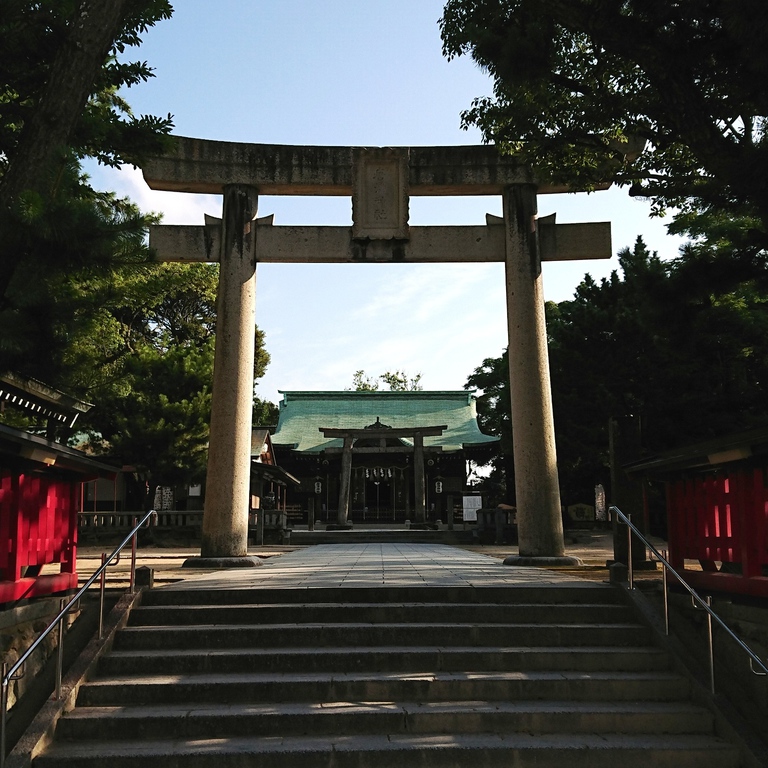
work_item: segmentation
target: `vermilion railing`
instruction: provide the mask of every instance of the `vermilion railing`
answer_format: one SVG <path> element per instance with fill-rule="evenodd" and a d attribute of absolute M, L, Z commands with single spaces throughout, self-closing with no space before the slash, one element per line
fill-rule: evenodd
<path fill-rule="evenodd" d="M 46 595 L 77 587 L 78 578 L 76 570 L 77 516 L 80 489 L 79 482 L 30 473 L 15 473 L 8 470 L 0 470 L 0 603 Z M 51 564 L 60 564 L 59 573 L 39 575 L 40 568 Z"/>
<path fill-rule="evenodd" d="M 735 466 L 722 468 L 707 474 L 692 474 L 667 482 L 668 537 L 671 564 L 678 570 L 685 570 L 687 579 L 696 586 L 758 596 L 768 596 L 768 467 Z M 702 571 L 685 569 L 685 560 L 699 561 Z"/>

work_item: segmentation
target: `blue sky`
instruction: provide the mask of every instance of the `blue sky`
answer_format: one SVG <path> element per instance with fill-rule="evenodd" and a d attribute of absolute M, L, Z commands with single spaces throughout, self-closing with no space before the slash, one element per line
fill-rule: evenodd
<path fill-rule="evenodd" d="M 154 66 L 156 78 L 125 93 L 136 114 L 172 114 L 178 135 L 242 142 L 382 146 L 480 144 L 479 132 L 460 130 L 460 113 L 476 97 L 490 94 L 492 81 L 466 57 L 449 62 L 442 56 L 438 24 L 442 9 L 441 0 L 283 0 L 177 0 L 173 17 L 148 32 L 141 48 L 132 54 Z M 257 323 L 264 331 L 272 363 L 256 389 L 260 397 L 278 402 L 278 390 L 342 389 L 351 385 L 353 372 L 363 368 L 370 376 L 397 369 L 421 375 L 424 389 L 458 389 L 485 357 L 499 355 L 507 343 L 502 265 L 262 265 L 258 266 Z M 590 194 L 539 196 L 539 214 L 557 213 L 557 222 L 612 221 L 614 253 L 640 236 L 665 259 L 675 256 L 681 241 L 666 234 L 663 220 L 649 218 L 648 204 L 629 198 L 625 189 Z M 165 223 L 202 223 L 204 212 L 220 216 L 221 202 L 217 197 L 151 192 L 137 170 L 89 168 L 96 184 L 130 196 L 144 209 L 163 213 Z M 275 214 L 275 224 L 350 224 L 352 203 L 346 198 L 261 197 L 258 215 Z M 411 198 L 411 224 L 483 224 L 486 212 L 501 214 L 499 198 Z M 617 267 L 615 260 L 545 264 L 544 281 L 547 300 L 567 300 L 587 271 L 598 279 Z"/>

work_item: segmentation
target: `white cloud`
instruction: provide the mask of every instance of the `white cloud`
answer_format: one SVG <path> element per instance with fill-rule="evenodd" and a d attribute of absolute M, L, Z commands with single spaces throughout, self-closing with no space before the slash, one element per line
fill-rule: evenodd
<path fill-rule="evenodd" d="M 201 195 L 151 190 L 146 183 L 140 170 L 131 166 L 122 166 L 118 169 L 96 166 L 86 167 L 95 187 L 114 191 L 119 195 L 128 197 L 146 213 L 161 213 L 165 224 L 203 224 L 205 213 L 219 217 L 221 210 L 221 198 L 214 195 Z"/>

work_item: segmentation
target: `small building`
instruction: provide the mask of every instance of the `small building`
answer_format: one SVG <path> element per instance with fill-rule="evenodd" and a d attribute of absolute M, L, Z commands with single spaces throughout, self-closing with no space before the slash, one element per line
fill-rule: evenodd
<path fill-rule="evenodd" d="M 278 426 L 272 438 L 281 466 L 300 481 L 300 487 L 288 490 L 288 501 L 306 511 L 312 504 L 317 522 L 404 523 L 407 519 L 417 524 L 451 520 L 456 506 L 460 508 L 467 481 L 467 460 L 483 461 L 490 456 L 499 438 L 483 434 L 478 427 L 474 393 L 460 391 L 282 391 Z"/>
<path fill-rule="evenodd" d="M 646 517 L 648 513 L 648 486 L 654 482 L 664 483 L 665 491 L 670 564 L 693 586 L 704 589 L 768 598 L 768 428 L 761 428 L 687 446 L 627 465 L 624 469 L 644 479 Z"/>
<path fill-rule="evenodd" d="M 0 604 L 69 590 L 77 586 L 76 556 L 78 516 L 83 500 L 83 483 L 99 477 L 114 477 L 117 469 L 52 439 L 0 424 Z M 86 411 L 90 406 L 36 381 L 13 374 L 0 375 L 0 401 L 47 420 L 47 435 L 57 432 L 56 425 L 71 429 L 78 414 Z M 58 572 L 41 574 L 45 565 L 58 565 Z"/>

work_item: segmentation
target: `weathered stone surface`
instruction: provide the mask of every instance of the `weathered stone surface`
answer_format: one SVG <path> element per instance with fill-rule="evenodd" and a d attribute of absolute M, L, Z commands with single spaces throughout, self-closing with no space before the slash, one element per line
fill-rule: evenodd
<path fill-rule="evenodd" d="M 517 187 L 509 190 L 504 199 L 507 250 L 506 277 L 509 348 L 514 351 L 509 356 L 511 407 L 519 544 L 519 554 L 524 557 L 563 557 L 564 550 L 547 345 L 542 276 L 536 231 L 536 202 L 535 187 Z"/>
<path fill-rule="evenodd" d="M 0 613 L 0 658 L 10 665 L 14 664 L 32 645 L 58 614 L 61 609 L 61 600 L 57 598 L 49 598 L 23 606 L 17 607 Z M 57 632 L 52 632 L 30 658 L 25 666 L 24 675 L 10 683 L 8 693 L 8 709 L 10 710 L 33 681 L 57 646 Z M 77 614 L 68 618 L 67 624 L 71 624 Z"/>
<path fill-rule="evenodd" d="M 503 219 L 494 216 L 491 225 L 443 226 L 425 226 L 409 227 L 409 241 L 387 240 L 356 241 L 352 228 L 327 226 L 270 226 L 272 216 L 257 220 L 256 261 L 263 263 L 294 263 L 481 262 L 505 262 L 505 248 Z M 612 255 L 610 222 L 579 224 L 540 224 L 542 261 L 589 259 L 609 259 Z M 159 225 L 150 228 L 150 243 L 160 261 L 196 262 L 219 262 L 220 252 L 215 239 L 210 247 L 207 233 L 212 226 L 183 226 Z"/>
<path fill-rule="evenodd" d="M 351 195 L 353 184 L 353 147 L 302 146 L 239 143 L 175 137 L 174 148 L 163 156 L 147 159 L 143 165 L 144 178 L 151 188 L 170 191 L 221 194 L 225 185 L 240 184 L 257 186 L 261 195 Z M 501 194 L 507 185 L 537 182 L 539 194 L 579 191 L 540 178 L 513 158 L 499 156 L 494 146 L 477 146 L 396 148 L 408 152 L 410 195 L 482 195 Z"/>
<path fill-rule="evenodd" d="M 409 214 L 408 199 L 408 151 L 404 149 L 378 148 L 371 149 L 358 148 L 353 150 L 352 237 L 357 240 L 362 239 L 380 240 L 407 239 Z"/>
<path fill-rule="evenodd" d="M 206 491 L 201 542 L 201 556 L 210 558 L 247 556 L 247 535 L 250 481 L 250 457 L 253 383 L 255 307 L 255 219 L 258 197 L 253 187 L 232 186 L 225 189 L 223 222 L 221 228 L 221 250 L 222 256 L 218 297 L 218 315 Z"/>

